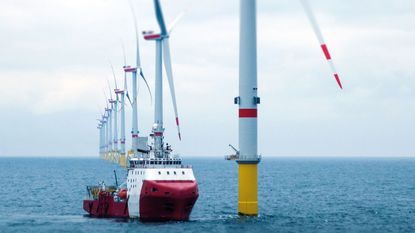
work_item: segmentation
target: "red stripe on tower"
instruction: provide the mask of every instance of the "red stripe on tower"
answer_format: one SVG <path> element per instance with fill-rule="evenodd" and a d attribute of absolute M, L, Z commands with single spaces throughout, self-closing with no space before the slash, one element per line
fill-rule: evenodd
<path fill-rule="evenodd" d="M 257 109 L 239 109 L 239 118 L 257 118 Z"/>
<path fill-rule="evenodd" d="M 325 56 L 327 60 L 331 60 L 331 57 L 327 47 L 326 44 L 322 44 L 321 47 Z"/>
<path fill-rule="evenodd" d="M 179 120 L 177 116 L 176 119 L 176 125 L 179 125 Z"/>
<path fill-rule="evenodd" d="M 138 135 L 137 134 L 133 134 L 132 137 L 134 138 L 138 138 Z"/>

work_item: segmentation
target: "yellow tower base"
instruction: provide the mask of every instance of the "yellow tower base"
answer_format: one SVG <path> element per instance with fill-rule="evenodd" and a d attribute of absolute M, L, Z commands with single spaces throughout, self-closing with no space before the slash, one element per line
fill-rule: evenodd
<path fill-rule="evenodd" d="M 126 159 L 126 155 L 124 154 L 120 154 L 119 161 L 119 165 L 122 167 L 126 168 L 127 166 Z"/>
<path fill-rule="evenodd" d="M 246 215 L 257 216 L 258 214 L 258 208 L 257 185 L 257 164 L 251 164 L 239 163 L 238 174 L 238 184 L 239 188 L 238 203 L 238 213 L 242 215 Z"/>

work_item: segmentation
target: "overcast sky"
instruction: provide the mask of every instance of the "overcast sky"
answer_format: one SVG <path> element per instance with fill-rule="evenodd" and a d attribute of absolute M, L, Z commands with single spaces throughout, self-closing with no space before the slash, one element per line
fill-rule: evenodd
<path fill-rule="evenodd" d="M 366 0 L 332 1 L 314 0 L 310 1 L 343 83 L 344 90 L 339 91 L 299 1 L 285 0 L 258 0 L 258 90 L 261 101 L 259 108 L 259 152 L 264 156 L 415 156 L 415 91 L 415 3 L 411 0 Z M 0 156 L 98 156 L 98 140 L 97 119 L 105 104 L 103 89 L 108 93 L 107 78 L 112 78 L 108 59 L 115 65 L 120 86 L 122 82 L 122 42 L 126 45 L 128 63 L 134 63 L 134 28 L 127 0 L 1 0 L 0 5 Z M 175 151 L 185 156 L 221 156 L 231 153 L 228 144 L 238 145 L 237 106 L 233 104 L 233 98 L 238 95 L 238 66 L 239 0 L 177 0 L 173 1 L 161 0 L 166 20 L 170 22 L 183 11 L 188 12 L 173 31 L 170 41 L 176 90 L 182 129 L 182 141 L 178 141 L 168 88 L 165 88 L 165 115 L 166 139 Z M 139 30 L 158 30 L 151 0 L 132 0 L 137 12 Z M 153 111 L 149 96 L 140 81 L 139 100 L 139 127 L 141 134 L 148 134 L 151 130 Z M 140 39 L 141 57 L 145 74 L 154 92 L 154 43 Z M 130 121 L 131 109 L 127 108 L 127 121 Z"/>

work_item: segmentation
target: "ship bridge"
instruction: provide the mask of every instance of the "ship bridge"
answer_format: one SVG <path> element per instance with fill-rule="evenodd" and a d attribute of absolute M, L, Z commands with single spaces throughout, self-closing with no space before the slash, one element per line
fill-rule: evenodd
<path fill-rule="evenodd" d="M 165 166 L 171 166 L 184 167 L 184 165 L 182 165 L 182 159 L 180 158 L 173 158 L 167 157 L 169 158 L 134 158 L 130 159 L 130 168 L 139 168 L 146 167 Z"/>

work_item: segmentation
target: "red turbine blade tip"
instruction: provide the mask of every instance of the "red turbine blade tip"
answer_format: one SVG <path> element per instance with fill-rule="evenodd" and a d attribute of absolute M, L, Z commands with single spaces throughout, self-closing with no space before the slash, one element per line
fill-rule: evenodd
<path fill-rule="evenodd" d="M 339 74 L 334 74 L 334 76 L 341 90 L 342 89 L 343 89 L 340 79 L 338 75 Z"/>
<path fill-rule="evenodd" d="M 331 57 L 326 44 L 322 44 L 321 47 L 325 56 L 327 60 L 331 60 Z"/>

